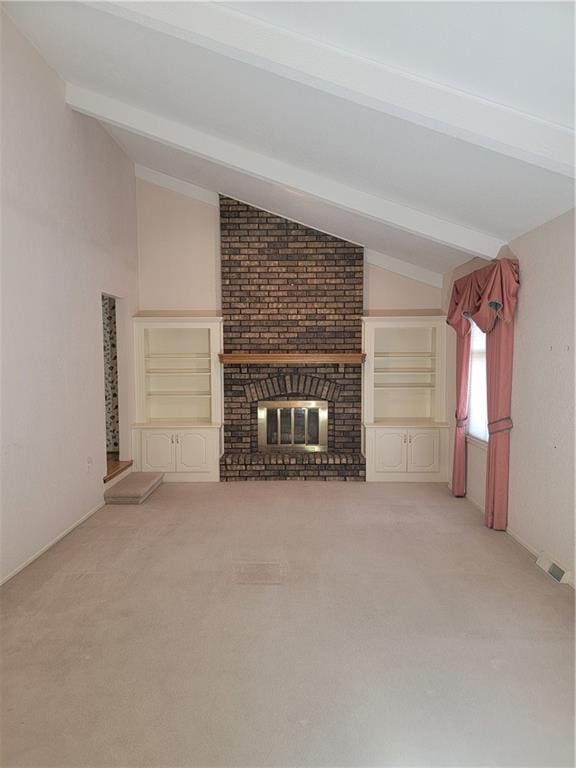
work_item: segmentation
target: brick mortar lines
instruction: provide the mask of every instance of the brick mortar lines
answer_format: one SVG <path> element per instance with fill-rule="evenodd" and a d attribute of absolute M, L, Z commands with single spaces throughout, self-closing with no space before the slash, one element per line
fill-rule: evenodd
<path fill-rule="evenodd" d="M 361 365 L 330 365 L 297 367 L 261 365 L 225 365 L 224 370 L 224 431 L 225 449 L 235 451 L 258 451 L 257 422 L 257 403 L 247 400 L 245 386 L 274 377 L 284 377 L 305 374 L 339 385 L 338 400 L 329 400 L 328 446 L 330 451 L 361 452 Z M 263 395 L 263 399 L 273 400 L 310 399 L 310 395 L 301 391 L 281 391 Z"/>
<path fill-rule="evenodd" d="M 222 291 L 225 352 L 307 352 L 322 351 L 361 352 L 361 320 L 363 309 L 363 248 L 354 245 L 228 198 L 220 197 Z"/>
<path fill-rule="evenodd" d="M 228 198 L 220 197 L 222 293 L 225 352 L 360 352 L 363 303 L 363 252 L 362 248 Z M 224 369 L 224 431 L 226 452 L 257 453 L 257 434 L 256 403 L 247 399 L 245 386 L 278 376 L 309 375 L 330 383 L 323 390 L 324 398 L 317 392 L 315 399 L 329 399 L 328 448 L 337 455 L 360 455 L 361 437 L 361 367 L 333 365 L 305 366 L 266 366 L 226 365 Z M 241 462 L 226 465 L 226 454 L 221 464 L 222 479 L 289 479 L 301 477 L 320 479 L 364 479 L 363 459 L 360 463 L 276 464 Z M 265 399 L 314 399 L 304 392 L 268 392 L 260 388 Z M 341 390 L 336 397 L 334 384 Z"/>

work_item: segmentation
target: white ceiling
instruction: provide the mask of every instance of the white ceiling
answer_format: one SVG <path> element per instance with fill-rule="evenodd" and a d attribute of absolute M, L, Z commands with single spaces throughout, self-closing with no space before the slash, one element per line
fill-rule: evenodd
<path fill-rule="evenodd" d="M 314 39 L 416 75 L 422 75 L 432 80 L 562 125 L 574 126 L 574 5 L 569 2 L 462 2 L 331 2 L 329 13 L 322 2 L 249 2 L 227 3 L 228 7 Z"/>
<path fill-rule="evenodd" d="M 274 212 L 281 211 L 283 215 L 291 220 L 309 225 L 312 214 L 315 228 L 385 254 L 401 254 L 405 261 L 435 272 L 445 272 L 468 258 L 458 250 L 394 228 L 384 229 L 380 223 L 319 200 L 313 201 L 313 214 L 310 213 L 311 200 L 309 196 L 266 181 L 250 177 L 224 166 L 178 150 L 121 128 L 110 126 L 109 131 L 131 157 L 135 158 L 138 165 L 145 165 L 140 160 L 146 158 L 147 167 L 160 168 L 169 176 L 182 179 L 195 179 L 194 183 L 205 188 L 225 189 L 228 196 L 248 202 L 257 207 Z"/>
<path fill-rule="evenodd" d="M 565 3 L 235 3 L 233 7 L 191 3 L 79 3 L 28 2 L 5 4 L 10 15 L 68 84 L 68 104 L 99 119 L 138 164 L 270 210 L 440 274 L 474 255 L 492 258 L 504 242 L 564 212 L 574 204 L 572 133 L 565 128 L 573 113 L 573 7 Z"/>

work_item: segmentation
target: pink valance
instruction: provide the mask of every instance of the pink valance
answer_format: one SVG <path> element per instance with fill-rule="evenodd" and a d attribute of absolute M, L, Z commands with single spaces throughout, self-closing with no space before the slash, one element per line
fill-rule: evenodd
<path fill-rule="evenodd" d="M 460 278 L 454 282 L 452 294 L 447 320 L 448 324 L 452 326 L 460 337 L 467 335 L 470 331 L 469 318 L 473 320 L 484 333 L 491 333 L 497 318 L 507 323 L 511 322 L 514 316 L 519 286 L 519 266 L 517 260 L 503 258 L 492 262 L 486 266 Z"/>

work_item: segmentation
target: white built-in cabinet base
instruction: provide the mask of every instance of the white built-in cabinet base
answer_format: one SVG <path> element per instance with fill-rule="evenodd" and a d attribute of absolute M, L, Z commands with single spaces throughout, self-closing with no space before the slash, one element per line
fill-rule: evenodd
<path fill-rule="evenodd" d="M 133 451 L 135 470 L 146 472 L 164 472 L 164 482 L 192 482 L 219 481 L 220 437 L 220 427 L 215 425 L 198 427 L 153 427 L 145 426 L 133 429 Z"/>
<path fill-rule="evenodd" d="M 404 482 L 446 482 L 447 478 L 446 462 L 447 444 L 447 429 L 444 425 L 431 427 L 365 425 L 366 480 L 371 481 Z"/>

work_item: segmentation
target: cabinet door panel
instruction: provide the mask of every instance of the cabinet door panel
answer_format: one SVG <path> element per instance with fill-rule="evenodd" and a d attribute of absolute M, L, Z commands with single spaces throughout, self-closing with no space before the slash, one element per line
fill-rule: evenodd
<path fill-rule="evenodd" d="M 207 433 L 195 431 L 186 431 L 184 432 L 179 432 L 177 438 L 176 471 L 181 472 L 204 472 L 208 470 L 209 454 L 209 436 Z"/>
<path fill-rule="evenodd" d="M 142 431 L 142 471 L 162 471 L 167 472 L 174 471 L 174 452 L 173 433 L 158 431 Z"/>
<path fill-rule="evenodd" d="M 378 472 L 406 472 L 406 432 L 392 429 L 380 429 L 376 430 L 375 441 L 375 470 Z"/>
<path fill-rule="evenodd" d="M 408 472 L 439 472 L 439 430 L 409 431 L 408 454 Z"/>

